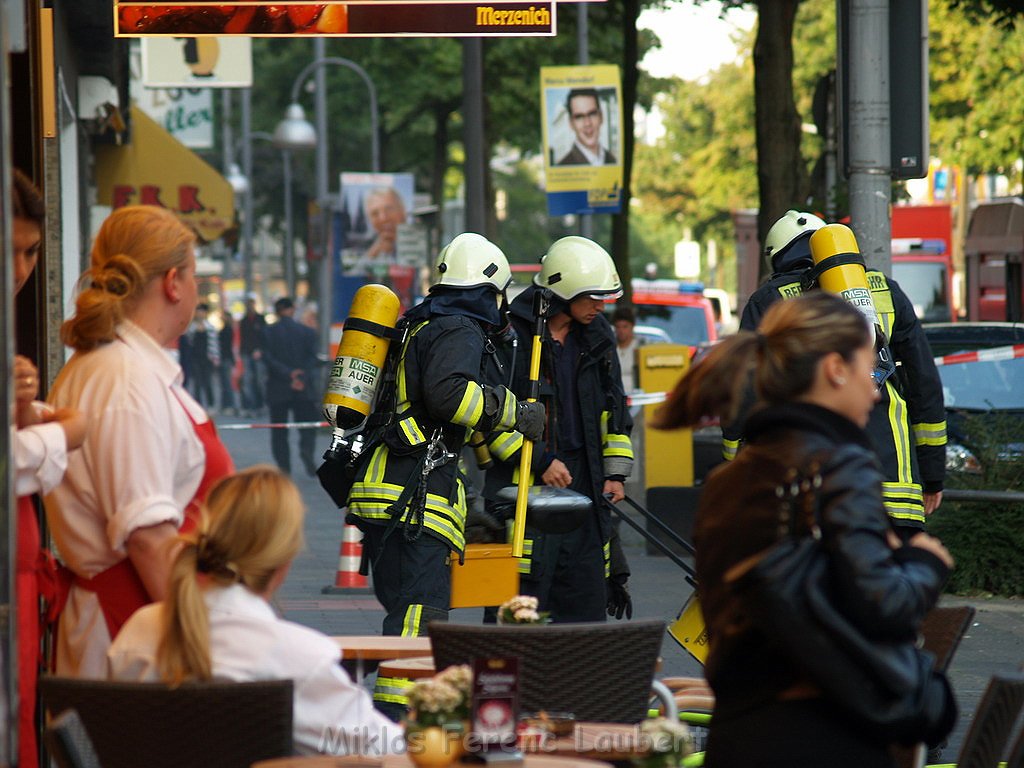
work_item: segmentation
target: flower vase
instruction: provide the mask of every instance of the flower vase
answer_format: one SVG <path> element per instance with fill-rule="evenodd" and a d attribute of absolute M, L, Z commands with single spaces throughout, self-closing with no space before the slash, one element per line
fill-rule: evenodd
<path fill-rule="evenodd" d="M 466 724 L 460 721 L 447 722 L 442 725 L 425 726 L 410 720 L 405 726 L 408 758 L 419 768 L 445 768 L 453 763 L 465 753 L 465 738 L 468 732 Z"/>

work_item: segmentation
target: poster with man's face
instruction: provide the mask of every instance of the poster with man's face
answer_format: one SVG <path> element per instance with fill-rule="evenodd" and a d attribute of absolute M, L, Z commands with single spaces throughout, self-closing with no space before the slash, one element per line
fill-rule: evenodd
<path fill-rule="evenodd" d="M 621 88 L 618 67 L 609 65 L 541 68 L 541 93 L 546 183 L 550 214 L 617 212 L 620 204 L 622 180 Z"/>
<path fill-rule="evenodd" d="M 399 253 L 399 228 L 412 223 L 413 191 L 413 174 L 342 173 L 341 178 L 341 213 L 345 234 L 345 244 L 342 256 L 342 265 L 346 274 L 372 275 L 381 266 L 409 262 L 409 255 Z"/>

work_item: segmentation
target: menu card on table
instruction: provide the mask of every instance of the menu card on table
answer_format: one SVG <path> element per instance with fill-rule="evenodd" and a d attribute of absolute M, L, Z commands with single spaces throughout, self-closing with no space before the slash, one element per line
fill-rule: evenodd
<path fill-rule="evenodd" d="M 515 657 L 503 658 L 482 658 L 474 660 L 473 672 L 472 717 L 474 735 L 480 747 L 479 756 L 488 761 L 512 759 L 521 760 L 521 754 L 516 747 L 516 727 L 519 715 L 519 659 Z"/>

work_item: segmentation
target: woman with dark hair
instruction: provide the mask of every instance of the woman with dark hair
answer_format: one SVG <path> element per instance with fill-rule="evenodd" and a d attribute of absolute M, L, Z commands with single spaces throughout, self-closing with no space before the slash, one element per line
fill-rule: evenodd
<path fill-rule="evenodd" d="M 40 581 L 45 579 L 45 555 L 41 550 L 41 538 L 33 494 L 46 494 L 59 482 L 66 468 L 68 451 L 80 446 L 85 436 L 86 419 L 77 409 L 69 408 L 53 411 L 36 401 L 40 388 L 38 369 L 28 358 L 15 354 L 13 376 L 15 387 L 15 420 L 18 428 L 14 436 L 12 452 L 15 466 L 15 492 L 17 496 L 17 529 L 15 581 L 17 598 L 19 718 L 19 767 L 33 768 L 37 765 L 38 755 L 35 721 L 36 686 L 40 654 Z M 13 175 L 12 202 L 12 247 L 15 296 L 21 291 L 36 267 L 42 248 L 42 235 L 45 211 L 42 195 L 26 175 L 15 168 Z"/>
<path fill-rule="evenodd" d="M 49 400 L 57 406 L 76 405 L 94 416 L 82 450 L 70 458 L 64 479 L 46 499 L 48 521 L 62 559 L 73 576 L 67 603 L 61 613 L 56 652 L 57 673 L 82 677 L 105 677 L 107 648 L 122 624 L 138 608 L 165 595 L 172 554 L 167 546 L 214 481 L 233 472 L 233 464 L 209 417 L 182 386 L 181 369 L 167 351 L 190 324 L 198 299 L 193 232 L 170 211 L 153 205 L 117 208 L 103 223 L 94 241 L 90 267 L 83 277 L 74 316 L 62 325 L 62 340 L 76 351 L 55 381 Z"/>
<path fill-rule="evenodd" d="M 891 767 L 886 738 L 848 713 L 786 649 L 785 644 L 758 625 L 747 594 L 734 576 L 779 541 L 781 499 L 775 491 L 813 470 L 822 481 L 816 492 L 822 549 L 827 553 L 836 592 L 836 607 L 863 633 L 879 641 L 912 642 L 923 617 L 936 603 L 953 561 L 939 540 L 920 532 L 904 546 L 894 532 L 882 504 L 880 471 L 864 428 L 878 395 L 872 372 L 876 359 L 873 330 L 859 310 L 834 295 L 818 292 L 774 305 L 763 318 L 759 332 L 741 332 L 721 342 L 683 377 L 651 423 L 658 428 L 692 426 L 713 415 L 727 422 L 734 415 L 752 373 L 760 404 L 747 423 L 748 442 L 735 460 L 712 472 L 702 492 L 694 531 L 699 596 L 707 626 L 710 649 L 705 672 L 716 698 L 705 763 L 708 768 L 769 765 Z M 937 698 L 944 725 L 952 726 L 956 709 L 946 687 Z"/>

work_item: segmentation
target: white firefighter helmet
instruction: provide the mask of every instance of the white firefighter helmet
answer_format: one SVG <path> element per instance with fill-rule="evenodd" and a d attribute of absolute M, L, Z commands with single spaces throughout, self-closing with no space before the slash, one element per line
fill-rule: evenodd
<path fill-rule="evenodd" d="M 793 243 L 802 237 L 808 236 L 820 228 L 826 226 L 826 222 L 814 214 L 791 209 L 775 222 L 769 230 L 766 237 L 764 253 L 765 258 L 769 263 Z"/>
<path fill-rule="evenodd" d="M 448 287 L 464 289 L 485 286 L 489 286 L 499 293 L 503 292 L 512 280 L 511 272 L 507 259 L 499 247 L 481 235 L 474 233 L 461 233 L 440 251 L 434 270 L 431 289 L 438 287 Z"/>
<path fill-rule="evenodd" d="M 606 250 L 594 241 L 578 236 L 570 236 L 559 239 L 551 245 L 541 261 L 541 268 L 533 280 L 536 285 L 550 289 L 555 296 L 568 302 L 585 295 L 604 300 L 619 298 L 622 294 L 622 285 L 611 257 Z"/>

